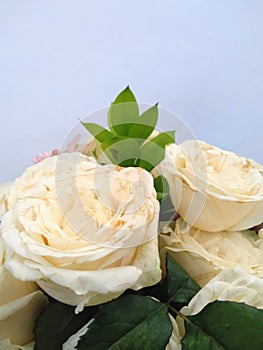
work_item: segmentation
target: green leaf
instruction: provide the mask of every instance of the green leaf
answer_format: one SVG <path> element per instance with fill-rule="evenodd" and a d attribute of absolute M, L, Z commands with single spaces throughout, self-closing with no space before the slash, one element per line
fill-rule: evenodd
<path fill-rule="evenodd" d="M 175 131 L 166 131 L 168 132 L 163 132 L 159 134 L 155 137 L 144 144 L 141 148 L 141 159 L 140 159 L 136 162 L 136 166 L 142 167 L 148 171 L 150 171 L 158 164 L 164 159 L 165 153 L 165 147 L 167 144 L 174 143 L 175 141 Z"/>
<path fill-rule="evenodd" d="M 101 147 L 109 158 L 111 159 L 113 163 L 125 167 L 134 166 L 136 159 L 141 155 L 140 146 L 135 139 L 120 137 L 119 138 L 115 137 L 102 143 Z"/>
<path fill-rule="evenodd" d="M 168 195 L 161 199 L 160 206 L 160 210 L 159 221 L 162 222 L 166 221 L 171 221 L 175 215 L 176 213 L 176 211 L 171 201 L 170 195 Z"/>
<path fill-rule="evenodd" d="M 174 143 L 175 141 L 175 131 L 173 130 L 171 131 L 169 131 L 163 132 L 159 134 L 150 140 L 149 139 L 149 144 L 156 144 L 157 145 L 163 148 L 168 144 Z M 147 142 L 145 145 L 145 148 L 148 144 Z"/>
<path fill-rule="evenodd" d="M 55 350 L 62 349 L 62 344 L 73 334 L 74 334 L 88 322 L 94 315 L 97 311 L 98 307 L 91 307 L 85 308 L 81 313 L 77 314 L 74 313 L 75 307 L 71 306 L 58 302 L 54 302 L 47 307 L 41 314 L 37 320 L 34 331 L 35 335 L 35 346 L 34 350 Z"/>
<path fill-rule="evenodd" d="M 172 331 L 172 327 L 167 310 L 167 306 L 150 298 L 139 295 L 133 295 L 132 294 L 122 296 L 116 300 L 102 306 L 101 310 L 95 317 L 88 330 L 78 343 L 78 350 L 153 350 L 163 350 L 168 342 Z"/>
<path fill-rule="evenodd" d="M 180 310 L 184 306 L 188 305 L 190 301 L 200 289 L 200 287 L 182 267 L 168 254 L 166 254 L 166 275 L 164 281 L 154 286 L 144 288 L 138 292 L 141 294 L 154 297 L 165 303 L 172 305 L 173 308 Z"/>
<path fill-rule="evenodd" d="M 228 301 L 216 301 L 210 304 L 209 304 L 198 314 L 191 316 L 187 316 L 188 320 L 185 321 L 186 333 L 182 341 L 183 349 L 186 350 L 194 350 L 199 349 L 206 350 L 211 349 L 220 350 L 224 349 L 231 350 L 249 349 L 258 350 L 263 350 L 263 339 L 262 335 L 263 323 L 263 310 L 252 307 L 243 303 L 239 303 Z"/>
<path fill-rule="evenodd" d="M 147 110 L 139 117 L 138 122 L 132 125 L 130 125 L 130 128 L 128 134 L 129 137 L 136 138 L 142 142 L 148 138 L 151 135 L 155 128 L 158 120 L 158 103 Z"/>
<path fill-rule="evenodd" d="M 119 93 L 119 94 L 116 98 L 113 103 L 116 104 L 120 103 L 133 102 L 137 102 L 135 97 L 129 86 L 127 86 L 123 91 Z"/>
<path fill-rule="evenodd" d="M 134 96 L 128 85 L 128 87 L 122 91 L 111 105 L 109 109 L 108 116 L 108 124 L 111 131 L 115 134 L 121 136 L 128 136 L 131 125 L 138 122 L 139 114 L 139 110 L 138 105 Z"/>
<path fill-rule="evenodd" d="M 81 122 L 84 127 L 101 143 L 114 137 L 116 136 L 110 132 L 110 131 L 95 123 Z"/>
<path fill-rule="evenodd" d="M 157 193 L 157 199 L 160 201 L 166 197 L 169 193 L 169 186 L 167 180 L 161 175 L 154 179 L 154 186 Z"/>
<path fill-rule="evenodd" d="M 168 254 L 166 256 L 166 277 L 162 286 L 166 291 L 166 299 L 165 301 L 170 303 L 173 307 L 179 310 L 184 306 L 188 304 L 190 301 L 200 289 L 200 287 L 182 267 Z"/>
<path fill-rule="evenodd" d="M 113 137 L 115 138 L 108 139 L 101 143 L 101 148 L 105 153 L 109 159 L 110 159 L 113 164 L 118 164 L 118 154 L 117 150 L 113 150 L 115 149 L 111 147 L 114 145 L 114 144 L 119 142 L 119 141 L 123 139 L 119 137 Z"/>

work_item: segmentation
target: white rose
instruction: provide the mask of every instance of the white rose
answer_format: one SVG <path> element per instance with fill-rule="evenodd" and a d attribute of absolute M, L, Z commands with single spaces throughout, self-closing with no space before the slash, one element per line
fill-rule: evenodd
<path fill-rule="evenodd" d="M 166 147 L 166 151 L 165 158 L 160 167 L 162 173 L 169 183 L 171 199 L 176 209 L 182 218 L 190 225 L 208 231 L 221 231 L 226 230 L 231 231 L 247 229 L 259 224 L 263 221 L 263 167 L 255 162 L 230 152 L 225 151 L 201 141 L 190 140 L 185 142 L 180 145 L 171 144 Z"/>
<path fill-rule="evenodd" d="M 13 277 L 3 266 L 4 256 L 4 250 L 0 237 L 0 320 L 0 349 L 24 349 L 21 347 L 34 339 L 33 330 L 35 321 L 38 316 L 44 307 L 48 304 L 48 299 L 41 290 L 40 292 L 38 285 L 33 282 L 22 282 Z"/>
<path fill-rule="evenodd" d="M 158 250 L 157 233 L 159 207 L 151 175 L 141 168 L 122 168 L 111 165 L 97 165 L 94 160 L 78 153 L 70 153 L 47 159 L 27 169 L 23 176 L 15 182 L 17 202 L 13 208 L 2 217 L 2 234 L 7 246 L 7 255 L 6 268 L 16 277 L 26 281 L 36 281 L 49 294 L 56 299 L 71 305 L 78 305 L 78 312 L 85 305 L 99 304 L 115 298 L 129 288 L 136 289 L 155 284 L 161 279 L 161 273 Z"/>
<path fill-rule="evenodd" d="M 189 228 L 187 224 L 180 218 L 175 222 L 175 229 L 167 228 L 163 229 L 164 233 L 159 236 L 161 256 L 164 258 L 166 251 L 196 280 L 198 284 L 202 286 L 221 271 L 226 268 L 233 268 L 239 264 L 242 268 L 252 274 L 262 278 L 263 276 L 263 248 L 262 244 L 263 240 L 259 239 L 256 233 L 251 231 L 244 231 L 240 232 L 236 231 L 230 232 L 207 232 L 194 228 Z"/>

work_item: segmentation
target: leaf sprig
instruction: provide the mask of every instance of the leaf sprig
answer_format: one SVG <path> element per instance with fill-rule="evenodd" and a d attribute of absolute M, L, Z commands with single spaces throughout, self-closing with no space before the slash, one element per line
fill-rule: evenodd
<path fill-rule="evenodd" d="M 91 133 L 100 144 L 102 149 L 113 164 L 116 164 L 125 167 L 132 166 L 141 167 L 148 171 L 150 171 L 163 160 L 165 152 L 165 145 L 175 142 L 175 131 L 160 132 L 155 136 L 151 138 L 151 136 L 156 127 L 158 120 L 158 102 L 140 115 L 139 111 L 139 107 L 135 97 L 128 85 L 116 98 L 109 108 L 108 115 L 108 121 L 109 129 L 106 129 L 98 124 L 89 122 L 82 122 L 83 126 Z"/>

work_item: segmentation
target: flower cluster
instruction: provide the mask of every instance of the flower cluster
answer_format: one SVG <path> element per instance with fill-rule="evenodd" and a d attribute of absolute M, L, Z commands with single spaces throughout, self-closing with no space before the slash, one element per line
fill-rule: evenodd
<path fill-rule="evenodd" d="M 181 349 L 186 330 L 183 318 L 197 314 L 215 300 L 225 300 L 245 303 L 262 310 L 263 266 L 263 239 L 252 228 L 263 222 L 263 167 L 253 161 L 199 141 L 188 141 L 178 145 L 174 143 L 170 133 L 155 133 L 156 121 L 142 129 L 140 118 L 148 118 L 147 110 L 140 117 L 133 105 L 128 125 L 121 129 L 119 120 L 116 127 L 112 122 L 118 113 L 111 109 L 111 131 L 90 123 L 85 124 L 95 138 L 87 147 L 71 147 L 65 152 L 59 151 L 43 154 L 35 158 L 36 164 L 26 169 L 23 175 L 12 183 L 0 185 L 0 349 L 34 349 L 35 322 L 49 303 L 56 301 L 73 306 L 76 314 L 80 314 L 88 307 L 96 305 L 111 305 L 110 300 L 117 300 L 129 290 L 133 293 L 152 286 L 162 288 L 162 280 L 167 273 L 166 266 L 167 253 L 202 287 L 177 313 L 183 317 L 176 317 L 172 307 L 169 311 L 167 334 L 163 341 L 167 350 Z M 156 175 L 168 184 L 170 200 L 177 214 L 175 220 L 160 226 L 160 203 L 165 196 L 157 186 Z M 63 340 L 63 349 L 76 349 L 80 340 L 88 331 L 96 328 L 102 314 L 98 313 L 98 319 L 90 319 Z M 125 102 L 136 103 L 128 87 L 115 101 L 116 106 Z M 129 148 L 136 143 L 141 159 L 136 158 Z M 127 159 L 123 153 L 124 141 L 128 144 Z M 99 161 L 107 156 L 111 163 Z M 153 292 L 151 303 L 156 303 L 156 296 Z M 149 154 L 154 158 L 151 164 Z M 125 349 L 133 349 L 129 344 Z"/>

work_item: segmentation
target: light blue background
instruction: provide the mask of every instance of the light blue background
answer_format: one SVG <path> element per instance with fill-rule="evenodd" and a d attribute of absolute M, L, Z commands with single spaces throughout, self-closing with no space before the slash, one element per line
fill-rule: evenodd
<path fill-rule="evenodd" d="M 223 148 L 237 152 L 263 163 L 262 139 L 263 83 L 263 1 L 249 0 L 215 0 L 127 1 L 115 0 L 109 1 L 23 0 L 1 0 L 0 5 L 0 116 L 1 120 L 0 143 L 0 159 L 1 165 L 0 182 L 11 180 L 21 174 L 34 155 L 60 145 L 64 137 L 79 119 L 106 105 L 129 83 L 140 102 L 153 103 L 159 100 L 160 106 L 180 116 L 190 127 L 198 138 Z"/>

